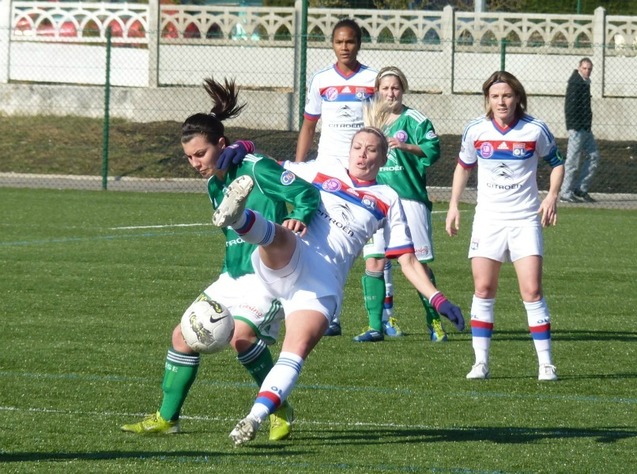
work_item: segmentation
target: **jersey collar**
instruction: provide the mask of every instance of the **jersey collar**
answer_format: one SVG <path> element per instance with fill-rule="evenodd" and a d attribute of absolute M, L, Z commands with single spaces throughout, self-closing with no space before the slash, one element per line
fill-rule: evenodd
<path fill-rule="evenodd" d="M 361 67 L 362 66 L 360 62 L 357 62 L 357 65 L 355 69 L 349 73 L 346 73 L 339 68 L 338 63 L 335 63 L 334 66 L 335 71 L 341 76 L 345 78 L 347 78 L 351 77 L 360 71 Z"/>
<path fill-rule="evenodd" d="M 348 170 L 348 174 L 353 183 L 355 187 L 365 187 L 377 184 L 377 180 L 367 181 L 358 179 L 352 176 Z"/>

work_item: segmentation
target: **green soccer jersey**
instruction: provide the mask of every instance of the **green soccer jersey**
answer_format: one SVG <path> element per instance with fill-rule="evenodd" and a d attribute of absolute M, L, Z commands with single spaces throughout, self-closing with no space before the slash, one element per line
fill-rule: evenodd
<path fill-rule="evenodd" d="M 422 202 L 431 210 L 432 205 L 428 197 L 426 186 L 426 169 L 440 158 L 440 144 L 439 139 L 430 120 L 424 115 L 418 111 L 405 106 L 401 114 L 385 131 L 386 135 L 397 139 L 404 143 L 418 145 L 426 155 L 422 157 L 397 149 L 391 149 L 388 154 L 388 159 L 386 165 L 380 169 L 377 181 L 393 188 L 401 198 Z"/>
<path fill-rule="evenodd" d="M 297 178 L 292 172 L 284 170 L 276 161 L 262 155 L 248 154 L 240 165 L 229 169 L 223 180 L 214 175 L 208 181 L 208 193 L 214 209 L 223 201 L 225 187 L 239 176 L 248 175 L 254 180 L 254 187 L 247 200 L 246 207 L 260 213 L 267 219 L 280 223 L 287 219 L 295 219 L 308 224 L 320 202 L 320 196 L 318 190 L 304 180 Z M 251 261 L 251 255 L 257 246 L 246 242 L 231 228 L 222 228 L 226 238 L 226 251 L 222 269 L 222 273 L 227 272 L 231 277 L 236 278 L 246 274 L 254 273 Z M 288 211 L 288 202 L 293 209 Z"/>

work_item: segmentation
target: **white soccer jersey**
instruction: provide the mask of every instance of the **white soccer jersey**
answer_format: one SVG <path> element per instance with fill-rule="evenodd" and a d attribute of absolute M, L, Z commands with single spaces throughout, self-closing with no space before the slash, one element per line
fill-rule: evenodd
<path fill-rule="evenodd" d="M 308 231 L 302 238 L 306 242 L 329 263 L 327 271 L 343 286 L 354 261 L 359 255 L 365 244 L 379 228 L 385 228 L 386 256 L 392 259 L 406 253 L 415 253 L 399 197 L 389 186 L 373 183 L 357 183 L 349 175 L 346 169 L 327 163 L 314 160 L 306 163 L 285 162 L 284 166 L 319 189 L 322 202 L 310 224 Z M 328 274 L 321 278 L 330 278 Z"/>
<path fill-rule="evenodd" d="M 363 65 L 359 66 L 358 70 L 347 76 L 335 64 L 318 72 L 312 77 L 308 91 L 304 114 L 305 119 L 315 121 L 322 117 L 321 132 L 318 148 L 318 158 L 331 160 L 335 158 L 341 161 L 344 167 L 348 167 L 349 153 L 352 138 L 356 131 L 363 127 L 363 102 L 374 96 L 374 84 L 377 72 Z"/>
<path fill-rule="evenodd" d="M 513 126 L 505 130 L 500 129 L 496 122 L 483 116 L 469 123 L 464 131 L 459 159 L 460 166 L 468 168 L 478 165 L 478 178 L 476 218 L 485 218 L 491 220 L 521 220 L 536 219 L 540 204 L 536 176 L 539 157 L 553 167 L 563 164 L 554 139 L 545 123 L 530 116 L 526 115 Z"/>

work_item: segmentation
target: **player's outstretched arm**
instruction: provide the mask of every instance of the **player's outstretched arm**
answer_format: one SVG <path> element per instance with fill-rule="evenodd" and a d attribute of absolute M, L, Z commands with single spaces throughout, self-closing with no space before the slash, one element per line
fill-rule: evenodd
<path fill-rule="evenodd" d="M 460 308 L 452 303 L 434 286 L 422 265 L 417 259 L 413 253 L 402 254 L 398 259 L 404 274 L 416 289 L 429 300 L 433 307 L 441 314 L 448 318 L 456 327 L 460 331 L 464 330 L 465 324 L 463 316 Z"/>

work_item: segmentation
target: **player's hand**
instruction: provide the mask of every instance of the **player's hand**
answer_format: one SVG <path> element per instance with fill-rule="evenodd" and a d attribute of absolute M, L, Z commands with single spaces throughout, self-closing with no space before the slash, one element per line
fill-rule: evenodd
<path fill-rule="evenodd" d="M 216 164 L 216 168 L 220 170 L 226 170 L 231 164 L 236 165 L 240 164 L 248 153 L 254 152 L 255 148 L 253 142 L 245 140 L 239 140 L 224 148 Z"/>
<path fill-rule="evenodd" d="M 446 230 L 449 236 L 456 236 L 458 233 L 460 225 L 460 214 L 457 208 L 453 209 L 451 207 L 448 211 L 446 219 Z"/>
<path fill-rule="evenodd" d="M 465 322 L 460 308 L 448 300 L 441 292 L 437 292 L 430 300 L 430 302 L 438 312 L 448 318 L 454 325 L 458 331 L 463 331 L 465 327 Z"/>
<path fill-rule="evenodd" d="M 557 196 L 552 196 L 548 195 L 541 203 L 539 208 L 538 213 L 541 217 L 541 225 L 544 227 L 557 224 Z"/>
<path fill-rule="evenodd" d="M 295 219 L 288 219 L 283 222 L 282 225 L 284 227 L 301 236 L 305 235 L 307 227 L 303 222 Z"/>
<path fill-rule="evenodd" d="M 463 331 L 465 327 L 465 322 L 460 308 L 447 300 L 439 306 L 438 312 L 446 317 L 454 324 L 458 331 Z"/>

